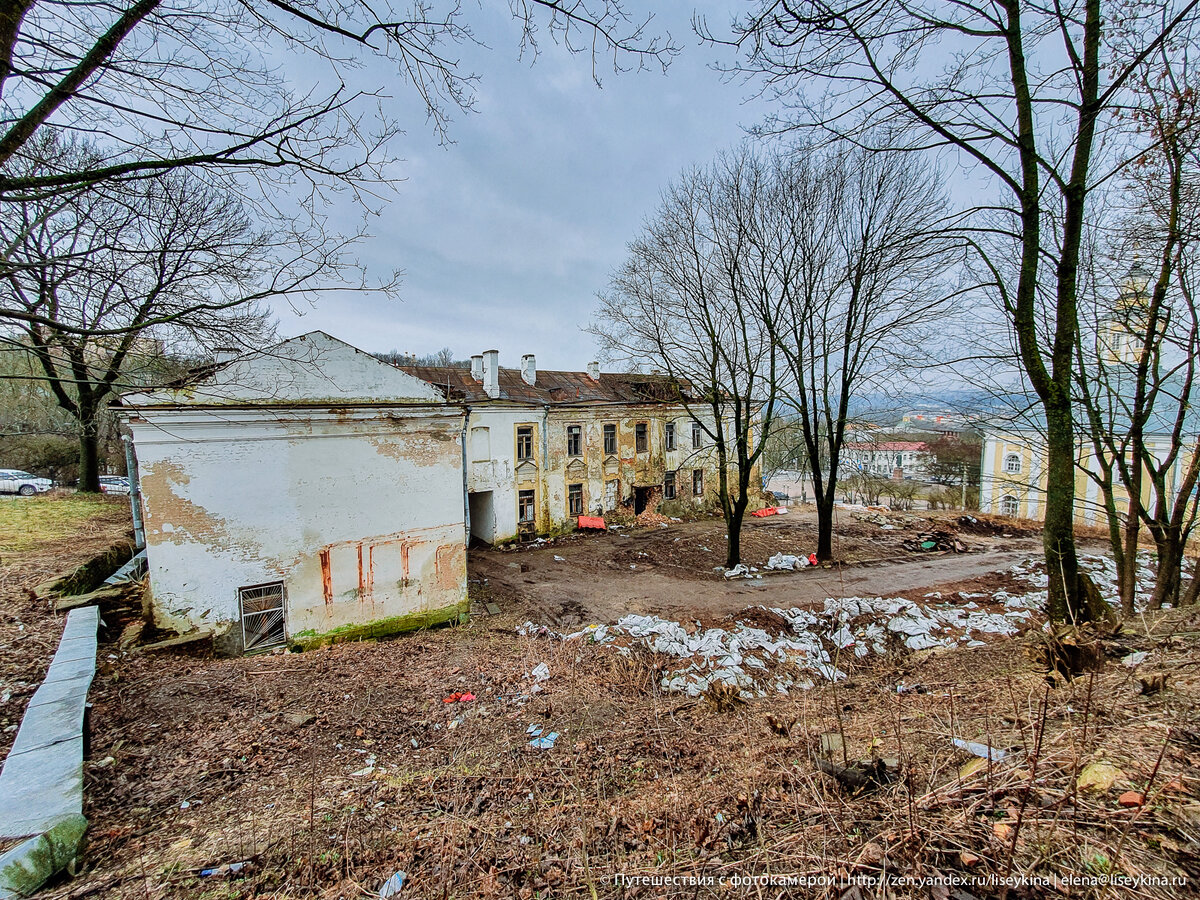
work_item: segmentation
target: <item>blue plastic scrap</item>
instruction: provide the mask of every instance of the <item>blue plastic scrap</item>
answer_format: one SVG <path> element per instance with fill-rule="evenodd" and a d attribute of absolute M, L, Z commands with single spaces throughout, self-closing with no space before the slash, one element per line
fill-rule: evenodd
<path fill-rule="evenodd" d="M 543 735 L 543 727 L 539 724 L 533 723 L 527 729 L 526 734 L 534 737 L 534 740 L 530 741 L 529 746 L 535 749 L 544 750 L 552 749 L 559 736 L 558 732 L 550 732 Z"/>
<path fill-rule="evenodd" d="M 379 891 L 379 897 L 385 900 L 398 894 L 403 887 L 407 877 L 405 872 L 401 871 L 397 871 L 382 886 Z"/>

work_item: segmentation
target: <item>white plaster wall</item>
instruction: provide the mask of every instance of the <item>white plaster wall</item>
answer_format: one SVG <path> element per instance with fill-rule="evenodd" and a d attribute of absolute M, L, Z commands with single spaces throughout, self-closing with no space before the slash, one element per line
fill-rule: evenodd
<path fill-rule="evenodd" d="M 339 410 L 139 410 L 130 421 L 138 457 L 145 512 L 149 563 L 157 621 L 168 628 L 234 627 L 240 618 L 238 587 L 281 580 L 287 585 L 287 633 L 315 632 L 458 604 L 466 597 L 461 411 L 442 407 Z"/>

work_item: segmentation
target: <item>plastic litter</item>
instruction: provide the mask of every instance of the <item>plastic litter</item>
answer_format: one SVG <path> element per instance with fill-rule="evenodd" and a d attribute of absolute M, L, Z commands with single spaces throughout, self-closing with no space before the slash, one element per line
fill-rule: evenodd
<path fill-rule="evenodd" d="M 992 748 L 985 744 L 963 740 L 959 738 L 953 738 L 952 741 L 955 747 L 966 751 L 976 756 L 993 761 L 999 761 L 1004 759 L 1008 755 L 1005 751 Z"/>
<path fill-rule="evenodd" d="M 402 871 L 397 871 L 381 886 L 378 895 L 383 900 L 394 896 L 400 892 L 404 885 L 407 879 L 406 873 Z"/>
<path fill-rule="evenodd" d="M 476 698 L 474 694 L 469 692 L 455 692 L 442 700 L 443 704 L 449 704 L 457 702 L 470 702 L 475 700 Z"/>
<path fill-rule="evenodd" d="M 529 746 L 535 749 L 544 750 L 552 749 L 559 736 L 557 732 L 551 732 L 536 738 L 529 743 Z"/>
<path fill-rule="evenodd" d="M 199 877 L 218 877 L 230 874 L 237 874 L 247 867 L 249 863 L 245 861 L 241 861 L 204 869 L 199 872 Z"/>
<path fill-rule="evenodd" d="M 537 665 L 530 673 L 530 678 L 536 683 L 540 683 L 549 680 L 550 676 L 550 671 L 548 665 L 543 662 Z"/>

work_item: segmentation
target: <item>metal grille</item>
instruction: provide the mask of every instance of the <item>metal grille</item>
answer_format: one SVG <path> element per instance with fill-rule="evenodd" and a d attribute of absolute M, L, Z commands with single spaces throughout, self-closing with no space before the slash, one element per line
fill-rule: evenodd
<path fill-rule="evenodd" d="M 241 607 L 244 651 L 250 653 L 263 651 L 284 645 L 286 641 L 284 611 L 284 586 L 282 582 L 239 588 L 239 598 Z"/>

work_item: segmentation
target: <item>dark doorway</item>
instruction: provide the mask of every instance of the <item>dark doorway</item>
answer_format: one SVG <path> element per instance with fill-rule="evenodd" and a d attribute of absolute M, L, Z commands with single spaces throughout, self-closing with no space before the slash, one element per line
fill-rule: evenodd
<path fill-rule="evenodd" d="M 491 491 L 468 493 L 471 539 L 472 546 L 490 546 L 494 540 L 496 524 L 493 503 L 493 495 Z"/>
<path fill-rule="evenodd" d="M 650 501 L 652 488 L 648 487 L 634 487 L 634 510 L 635 514 L 640 514 L 645 511 Z"/>

